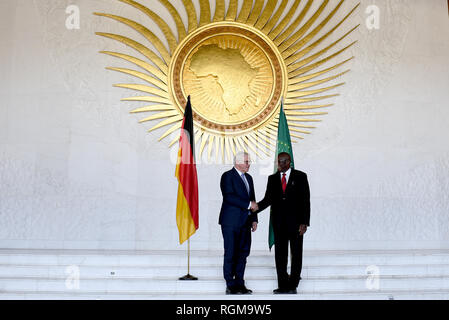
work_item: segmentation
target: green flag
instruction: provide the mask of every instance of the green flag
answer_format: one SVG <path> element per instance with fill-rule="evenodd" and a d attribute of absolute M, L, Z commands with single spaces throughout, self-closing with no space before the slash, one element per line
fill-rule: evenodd
<path fill-rule="evenodd" d="M 283 104 L 281 101 L 281 106 L 279 118 L 277 139 L 275 159 L 274 168 L 274 174 L 278 171 L 277 159 L 277 155 L 282 152 L 290 153 L 289 154 L 291 158 L 291 162 L 290 167 L 294 170 L 294 163 L 293 152 L 289 130 L 287 120 L 283 108 Z M 270 209 L 269 238 L 268 236 L 269 247 L 270 251 L 274 243 L 274 235 L 272 223 L 272 212 Z"/>

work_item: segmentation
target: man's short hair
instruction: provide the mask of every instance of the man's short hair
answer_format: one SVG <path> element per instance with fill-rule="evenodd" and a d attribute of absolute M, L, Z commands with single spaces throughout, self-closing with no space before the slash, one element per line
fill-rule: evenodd
<path fill-rule="evenodd" d="M 250 158 L 250 156 L 247 152 L 241 151 L 237 153 L 234 157 L 234 166 L 237 163 L 244 163 L 244 159 L 245 155 L 249 157 L 247 158 Z"/>

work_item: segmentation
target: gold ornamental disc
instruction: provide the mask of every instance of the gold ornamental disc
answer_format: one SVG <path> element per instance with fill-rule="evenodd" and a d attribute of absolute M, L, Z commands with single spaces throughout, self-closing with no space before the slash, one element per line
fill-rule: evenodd
<path fill-rule="evenodd" d="M 186 97 L 190 94 L 194 117 L 194 122 L 205 130 L 216 133 L 223 133 L 239 135 L 263 125 L 277 114 L 281 99 L 285 94 L 287 86 L 287 74 L 285 65 L 277 50 L 271 46 L 272 42 L 264 34 L 253 28 L 235 23 L 222 22 L 210 24 L 197 30 L 184 39 L 173 56 L 169 72 L 170 91 L 175 104 L 182 111 L 186 104 Z"/>
<path fill-rule="evenodd" d="M 347 41 L 359 25 L 349 27 L 347 22 L 360 3 L 348 10 L 343 4 L 344 0 L 337 1 L 237 0 L 215 0 L 215 5 L 209 0 L 166 0 L 150 1 L 130 0 L 115 0 L 119 4 L 135 9 L 126 17 L 111 13 L 93 13 L 122 24 L 141 35 L 140 39 L 133 38 L 133 33 L 95 32 L 100 36 L 116 41 L 127 46 L 129 51 L 122 52 L 105 50 L 100 52 L 127 63 L 121 67 L 106 68 L 132 77 L 130 82 L 114 84 L 117 87 L 130 90 L 135 94 L 121 100 L 131 103 L 139 102 L 143 104 L 132 110 L 132 114 L 146 114 L 138 123 L 153 123 L 147 132 L 161 130 L 159 140 L 170 137 L 169 147 L 174 146 L 179 140 L 187 97 L 191 97 L 194 121 L 195 144 L 199 144 L 198 153 L 199 158 L 207 149 L 207 158 L 218 163 L 231 160 L 237 151 L 248 151 L 260 158 L 273 155 L 277 142 L 280 107 L 282 103 L 293 144 L 312 132 L 333 104 L 329 99 L 339 95 L 334 90 L 345 83 L 339 80 L 350 69 L 340 70 L 355 57 L 339 58 L 358 41 Z M 144 15 L 151 24 L 142 24 L 136 13 Z M 165 9 L 164 15 L 160 15 L 156 2 Z M 167 13 L 174 24 L 170 26 L 166 21 Z"/>

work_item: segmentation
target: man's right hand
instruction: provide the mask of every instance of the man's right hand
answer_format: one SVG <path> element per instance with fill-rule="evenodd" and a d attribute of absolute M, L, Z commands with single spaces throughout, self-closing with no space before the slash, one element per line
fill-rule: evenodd
<path fill-rule="evenodd" d="M 258 205 L 255 201 L 251 201 L 251 206 L 250 208 L 252 212 L 253 210 L 253 212 L 258 210 Z"/>

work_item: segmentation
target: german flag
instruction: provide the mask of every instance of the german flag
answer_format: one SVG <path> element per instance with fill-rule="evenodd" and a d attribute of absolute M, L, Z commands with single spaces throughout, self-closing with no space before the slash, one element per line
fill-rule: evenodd
<path fill-rule="evenodd" d="M 188 239 L 195 233 L 199 226 L 198 203 L 198 186 L 194 147 L 194 141 L 193 120 L 191 104 L 189 95 L 185 110 L 179 143 L 179 149 L 175 175 L 179 181 L 177 200 L 177 204 L 176 217 L 179 234 L 179 240 L 181 244 Z"/>

